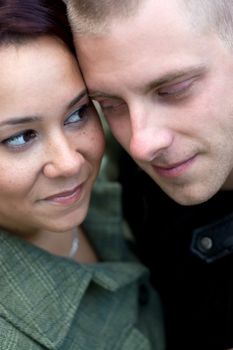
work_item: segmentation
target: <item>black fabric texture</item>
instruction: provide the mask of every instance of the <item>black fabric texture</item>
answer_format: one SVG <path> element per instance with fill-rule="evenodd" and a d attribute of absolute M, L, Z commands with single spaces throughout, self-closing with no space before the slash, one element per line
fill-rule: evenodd
<path fill-rule="evenodd" d="M 205 226 L 222 219 L 233 213 L 233 195 L 231 191 L 220 192 L 207 202 L 196 206 L 181 206 L 172 200 L 142 171 L 136 166 L 126 153 L 122 152 L 120 163 L 120 175 L 119 179 L 123 187 L 123 206 L 124 214 L 135 236 L 137 253 L 141 260 L 150 268 L 152 283 L 159 292 L 162 300 L 165 313 L 165 321 L 168 350 L 175 349 L 222 350 L 233 347 L 233 255 L 231 248 L 227 254 L 209 263 L 202 259 L 191 251 L 193 232 Z M 218 233 L 221 234 L 221 226 Z"/>

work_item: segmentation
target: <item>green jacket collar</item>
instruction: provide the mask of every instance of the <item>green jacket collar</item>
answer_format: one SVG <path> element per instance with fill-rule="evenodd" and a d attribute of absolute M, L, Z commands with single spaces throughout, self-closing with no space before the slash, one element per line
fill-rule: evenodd
<path fill-rule="evenodd" d="M 62 344 L 68 332 L 80 304 L 91 282 L 99 284 L 101 287 L 113 292 L 127 284 L 135 280 L 141 275 L 145 273 L 146 269 L 134 262 L 124 263 L 102 263 L 91 265 L 82 265 L 67 259 L 54 256 L 19 239 L 11 236 L 1 231 L 0 236 L 0 315 L 6 319 L 22 332 L 44 346 L 50 349 L 58 349 Z"/>

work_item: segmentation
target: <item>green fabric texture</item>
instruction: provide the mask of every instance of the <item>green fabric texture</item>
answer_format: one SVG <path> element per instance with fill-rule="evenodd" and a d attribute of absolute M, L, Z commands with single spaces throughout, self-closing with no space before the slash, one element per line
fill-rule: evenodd
<path fill-rule="evenodd" d="M 92 198 L 91 208 L 83 227 L 88 230 L 90 239 L 102 262 L 95 264 L 80 264 L 67 258 L 55 256 L 3 231 L 0 232 L 0 350 L 28 350 L 51 349 L 76 350 L 163 350 L 164 346 L 163 323 L 160 302 L 157 295 L 148 284 L 148 271 L 133 256 L 129 251 L 124 241 L 122 231 L 122 219 L 120 207 L 120 189 L 119 184 L 100 182 L 95 186 Z M 139 302 L 142 287 L 147 290 L 148 297 L 146 302 Z"/>

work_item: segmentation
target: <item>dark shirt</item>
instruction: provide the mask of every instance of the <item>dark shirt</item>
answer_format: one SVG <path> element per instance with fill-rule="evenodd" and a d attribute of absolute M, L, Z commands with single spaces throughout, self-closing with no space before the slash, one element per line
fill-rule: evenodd
<path fill-rule="evenodd" d="M 153 286 L 160 292 L 165 312 L 165 317 L 168 349 L 223 350 L 233 347 L 233 255 L 232 251 L 233 243 L 233 193 L 229 191 L 217 193 L 214 197 L 205 203 L 193 206 L 181 206 L 172 200 L 145 174 L 136 167 L 125 154 L 121 164 L 120 181 L 123 185 L 123 201 L 124 213 L 131 227 L 137 241 L 137 253 L 141 259 L 151 269 Z"/>

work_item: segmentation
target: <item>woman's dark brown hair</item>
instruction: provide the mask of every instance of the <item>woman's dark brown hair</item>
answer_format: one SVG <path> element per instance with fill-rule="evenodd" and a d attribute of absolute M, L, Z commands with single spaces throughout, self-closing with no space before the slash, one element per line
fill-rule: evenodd
<path fill-rule="evenodd" d="M 74 50 L 71 31 L 66 14 L 66 7 L 62 0 L 0 0 L 0 45 L 6 44 L 19 44 L 29 40 L 32 40 L 38 37 L 48 35 L 55 36 L 63 41 L 74 54 Z"/>

